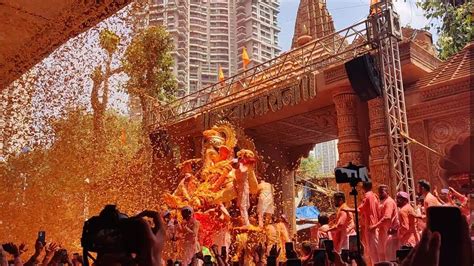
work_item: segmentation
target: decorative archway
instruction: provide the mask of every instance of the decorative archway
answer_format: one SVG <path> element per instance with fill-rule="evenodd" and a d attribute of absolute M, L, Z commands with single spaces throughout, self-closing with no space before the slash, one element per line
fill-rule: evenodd
<path fill-rule="evenodd" d="M 444 179 L 448 184 L 456 189 L 463 190 L 469 190 L 471 180 L 474 177 L 473 172 L 474 163 L 471 157 L 471 146 L 473 143 L 474 136 L 468 134 L 464 134 L 458 137 L 457 141 L 450 143 L 445 146 L 445 156 L 439 159 L 439 165 L 441 169 L 440 175 L 442 179 Z"/>

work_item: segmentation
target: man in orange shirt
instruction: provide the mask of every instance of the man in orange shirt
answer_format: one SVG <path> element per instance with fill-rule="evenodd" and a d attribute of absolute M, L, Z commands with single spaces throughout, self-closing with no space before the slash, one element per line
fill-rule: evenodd
<path fill-rule="evenodd" d="M 372 184 L 369 180 L 369 182 L 364 182 L 362 188 L 365 193 L 364 198 L 358 208 L 361 215 L 361 225 L 362 233 L 364 236 L 364 245 L 366 249 L 368 255 L 369 255 L 373 264 L 379 262 L 378 253 L 378 231 L 375 226 L 379 220 L 379 201 L 376 195 L 372 191 Z M 371 231 L 370 228 L 374 228 Z"/>
<path fill-rule="evenodd" d="M 325 238 L 328 239 L 332 239 L 331 234 L 327 231 L 330 229 L 329 224 L 329 218 L 326 213 L 321 213 L 318 218 L 318 225 L 314 227 L 313 226 L 310 230 L 311 239 L 316 243 L 319 244 L 320 240 Z"/>
<path fill-rule="evenodd" d="M 388 185 L 379 185 L 378 192 L 380 201 L 379 210 L 380 218 L 378 222 L 370 227 L 369 230 L 376 230 L 378 227 L 379 233 L 379 245 L 378 249 L 379 261 L 390 261 L 395 260 L 395 252 L 398 247 L 398 243 L 392 243 L 395 242 L 399 242 L 394 239 L 389 239 L 389 231 L 393 231 L 398 228 L 398 222 L 397 205 L 395 201 L 389 196 L 388 191 Z M 389 244 L 389 242 L 394 244 Z"/>
<path fill-rule="evenodd" d="M 419 196 L 422 196 L 424 200 L 423 205 L 425 211 L 426 213 L 427 208 L 433 206 L 440 206 L 441 204 L 437 198 L 429 191 L 431 191 L 431 187 L 429 182 L 423 179 L 422 179 L 418 181 L 418 183 L 417 192 Z"/>
<path fill-rule="evenodd" d="M 397 205 L 399 208 L 398 216 L 399 218 L 399 227 L 398 232 L 399 244 L 402 246 L 409 246 L 414 247 L 419 239 L 416 228 L 416 217 L 415 219 L 416 214 L 414 209 L 409 203 L 409 194 L 405 192 L 398 192 L 396 197 Z"/>
<path fill-rule="evenodd" d="M 353 215 L 345 210 L 349 208 L 345 202 L 345 196 L 343 192 L 338 192 L 334 194 L 334 203 L 338 210 L 337 209 L 335 224 L 327 231 L 331 234 L 334 244 L 334 248 L 337 253 L 340 253 L 343 248 L 348 250 L 348 235 L 352 234 L 354 229 Z"/>

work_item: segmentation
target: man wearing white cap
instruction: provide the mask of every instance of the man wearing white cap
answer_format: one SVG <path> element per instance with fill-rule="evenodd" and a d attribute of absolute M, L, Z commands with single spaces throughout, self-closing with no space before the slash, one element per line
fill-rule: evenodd
<path fill-rule="evenodd" d="M 445 188 L 444 188 L 440 190 L 440 194 L 438 196 L 437 193 L 435 195 L 443 206 L 453 206 L 455 205 L 453 201 L 452 200 L 451 196 L 449 192 L 449 189 Z"/>
<path fill-rule="evenodd" d="M 399 191 L 396 197 L 397 205 L 399 208 L 398 216 L 399 218 L 399 225 L 398 234 L 399 244 L 402 246 L 409 246 L 414 247 L 419 240 L 419 237 L 417 233 L 416 226 L 416 220 L 415 218 L 416 214 L 414 209 L 409 203 L 409 195 L 407 192 Z"/>

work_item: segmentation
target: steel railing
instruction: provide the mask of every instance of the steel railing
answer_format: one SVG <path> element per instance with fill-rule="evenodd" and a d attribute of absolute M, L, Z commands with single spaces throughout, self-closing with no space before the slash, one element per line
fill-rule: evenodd
<path fill-rule="evenodd" d="M 329 66 L 343 63 L 371 50 L 368 34 L 368 21 L 365 20 L 356 24 L 327 36 L 310 42 L 263 63 L 216 83 L 180 98 L 164 106 L 151 110 L 151 118 L 148 124 L 150 128 L 165 127 L 197 115 L 204 112 L 208 112 L 212 110 L 242 99 L 252 97 L 273 86 L 279 86 L 293 82 L 305 74 L 320 71 Z"/>

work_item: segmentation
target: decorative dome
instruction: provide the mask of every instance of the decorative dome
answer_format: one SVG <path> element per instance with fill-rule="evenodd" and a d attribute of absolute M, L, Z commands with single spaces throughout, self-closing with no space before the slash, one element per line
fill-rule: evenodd
<path fill-rule="evenodd" d="M 311 36 L 314 40 L 331 34 L 335 32 L 334 24 L 332 17 L 327 9 L 326 2 L 325 0 L 301 0 L 298 8 L 293 39 L 292 48 L 298 47 L 298 39 L 303 36 Z"/>

